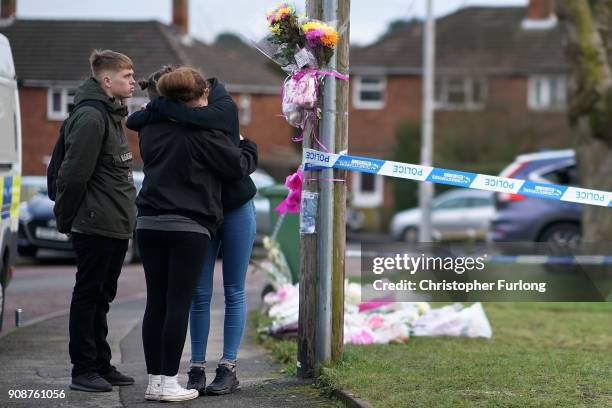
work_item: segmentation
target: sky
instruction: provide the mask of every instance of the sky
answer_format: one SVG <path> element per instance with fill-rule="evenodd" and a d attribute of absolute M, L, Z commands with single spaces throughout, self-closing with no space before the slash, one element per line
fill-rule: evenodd
<path fill-rule="evenodd" d="M 17 18 L 135 20 L 157 20 L 167 23 L 171 21 L 171 0 L 17 0 Z M 257 40 L 266 33 L 265 12 L 277 4 L 279 0 L 190 0 L 190 35 L 206 42 L 214 41 L 217 35 L 224 32 L 234 32 L 247 39 Z M 398 19 L 408 19 L 416 17 L 424 18 L 426 0 L 351 0 L 351 43 L 361 45 L 372 43 L 385 32 L 389 23 Z M 528 0 L 434 0 L 434 15 L 442 16 L 464 7 L 476 5 L 497 6 L 525 6 Z M 305 0 L 288 1 L 300 10 L 304 9 Z"/>

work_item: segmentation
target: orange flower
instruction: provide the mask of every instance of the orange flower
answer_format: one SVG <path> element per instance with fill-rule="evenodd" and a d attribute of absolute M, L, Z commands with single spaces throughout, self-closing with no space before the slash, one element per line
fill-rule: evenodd
<path fill-rule="evenodd" d="M 330 48 L 332 48 L 337 44 L 338 40 L 338 34 L 334 29 L 330 28 L 326 28 L 324 34 L 321 38 L 321 42 L 326 46 Z"/>

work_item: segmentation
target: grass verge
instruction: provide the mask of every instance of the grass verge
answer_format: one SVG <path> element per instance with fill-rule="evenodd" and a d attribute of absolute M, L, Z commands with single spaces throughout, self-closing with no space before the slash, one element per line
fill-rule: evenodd
<path fill-rule="evenodd" d="M 324 368 L 316 383 L 323 393 L 329 394 L 334 389 L 347 389 L 376 407 L 488 407 L 492 406 L 515 407 L 612 407 L 612 303 L 558 303 L 490 302 L 483 305 L 493 328 L 493 339 L 446 338 L 413 337 L 406 345 L 346 345 L 343 360 Z M 280 341 L 267 337 L 258 341 L 269 349 L 274 359 L 283 365 L 286 375 L 295 374 L 296 343 L 292 341 Z M 255 327 L 265 323 L 266 317 L 256 312 L 251 315 Z"/>
<path fill-rule="evenodd" d="M 390 345 L 346 346 L 342 361 L 325 369 L 318 381 L 319 386 L 327 390 L 338 388 L 349 389 L 356 395 L 378 407 L 422 406 L 427 407 L 488 407 L 492 406 L 515 407 L 612 407 L 612 303 L 500 303 L 485 303 L 484 307 L 493 327 L 493 339 L 445 338 L 412 337 L 406 345 Z"/>

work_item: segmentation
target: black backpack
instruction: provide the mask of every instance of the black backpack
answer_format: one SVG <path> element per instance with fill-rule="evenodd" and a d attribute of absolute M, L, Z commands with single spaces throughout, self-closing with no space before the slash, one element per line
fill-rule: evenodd
<path fill-rule="evenodd" d="M 48 197 L 55 202 L 57 190 L 56 184 L 58 173 L 65 156 L 65 135 L 67 130 L 66 127 L 70 118 L 79 108 L 87 106 L 93 107 L 101 113 L 103 117 L 105 127 L 104 140 L 107 138 L 109 130 L 109 121 L 106 106 L 102 101 L 96 100 L 84 100 L 78 104 L 72 109 L 68 118 L 64 120 L 61 126 L 58 139 L 54 147 L 53 151 L 47 170 L 47 187 Z"/>

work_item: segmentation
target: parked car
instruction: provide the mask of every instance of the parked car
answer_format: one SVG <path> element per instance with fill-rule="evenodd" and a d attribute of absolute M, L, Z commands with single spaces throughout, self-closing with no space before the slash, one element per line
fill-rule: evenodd
<path fill-rule="evenodd" d="M 532 197 L 517 194 L 495 193 L 494 198 L 496 209 L 496 214 L 491 223 L 489 239 L 495 242 L 509 242 L 513 241 L 530 242 L 546 242 L 562 245 L 573 245 L 580 242 L 581 234 L 581 221 L 582 209 L 580 204 Z M 578 178 L 576 167 L 575 155 L 573 150 L 557 150 L 520 155 L 505 169 L 501 172 L 500 176 L 562 185 L 578 185 Z"/>
<path fill-rule="evenodd" d="M 493 217 L 495 211 L 491 192 L 486 191 L 462 189 L 454 189 L 441 194 L 434 199 L 432 205 L 432 233 L 434 241 L 452 241 L 472 239 L 477 240 L 484 240 L 487 235 L 490 221 Z M 395 239 L 413 243 L 418 242 L 421 217 L 421 211 L 418 207 L 398 212 L 392 219 L 390 226 L 390 232 Z"/>
<path fill-rule="evenodd" d="M 37 253 L 40 249 L 45 249 L 65 251 L 73 251 L 72 245 L 68 236 L 57 231 L 56 220 L 53 211 L 54 202 L 48 198 L 45 181 L 44 187 L 41 187 L 35 195 L 29 201 L 21 203 L 19 218 L 18 243 L 18 253 L 24 257 L 35 257 Z M 139 258 L 135 237 L 130 241 L 126 255 L 125 263 L 130 263 L 135 261 Z M 137 191 L 141 188 L 144 177 L 144 173 L 137 171 L 133 171 L 134 181 Z"/>

